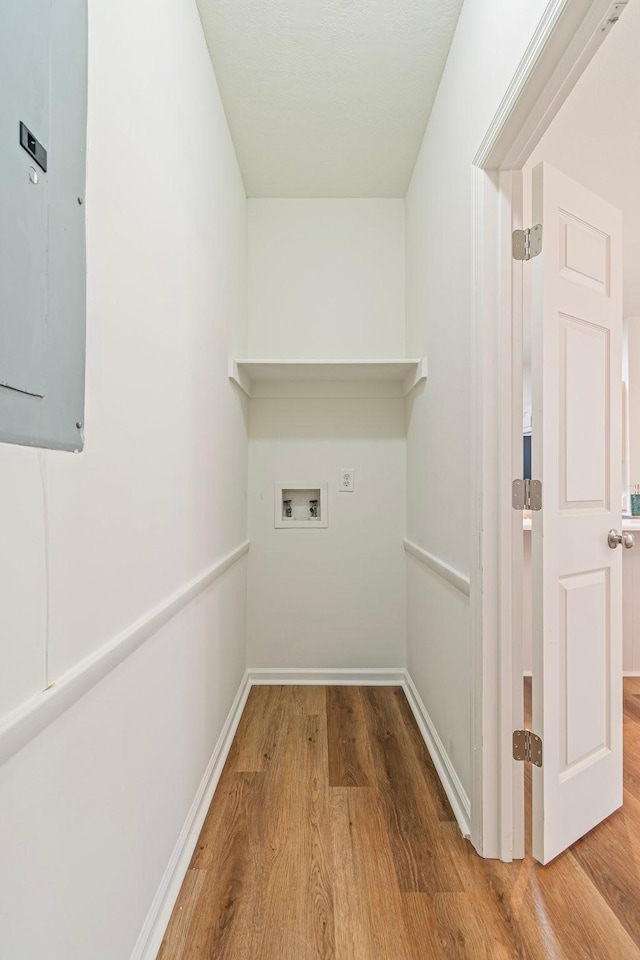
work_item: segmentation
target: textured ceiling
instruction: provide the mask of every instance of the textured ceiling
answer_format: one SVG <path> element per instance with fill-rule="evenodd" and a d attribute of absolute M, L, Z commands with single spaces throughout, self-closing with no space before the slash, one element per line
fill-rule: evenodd
<path fill-rule="evenodd" d="M 199 10 L 248 195 L 255 197 L 401 197 L 405 194 L 449 48 L 462 0 L 198 0 Z"/>

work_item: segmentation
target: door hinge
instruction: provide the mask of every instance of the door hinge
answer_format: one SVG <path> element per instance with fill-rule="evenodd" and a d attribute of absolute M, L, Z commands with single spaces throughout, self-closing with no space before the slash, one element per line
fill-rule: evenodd
<path fill-rule="evenodd" d="M 539 767 L 542 767 L 543 763 L 542 739 L 531 731 L 527 729 L 513 731 L 513 759 L 519 761 L 530 762 Z"/>
<path fill-rule="evenodd" d="M 512 507 L 516 510 L 525 510 L 540 511 L 542 508 L 542 481 L 517 479 L 512 481 Z"/>
<path fill-rule="evenodd" d="M 521 230 L 514 230 L 512 236 L 512 253 L 513 259 L 520 261 L 527 261 L 539 255 L 542 251 L 542 224 L 536 224 L 535 226 Z"/>

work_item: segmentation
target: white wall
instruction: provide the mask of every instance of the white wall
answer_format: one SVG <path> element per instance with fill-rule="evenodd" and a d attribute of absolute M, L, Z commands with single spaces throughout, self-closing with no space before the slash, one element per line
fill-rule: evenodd
<path fill-rule="evenodd" d="M 90 0 L 87 226 L 88 236 L 88 330 L 86 450 L 79 456 L 0 446 L 0 526 L 2 530 L 0 715 L 33 697 L 214 564 L 246 539 L 246 408 L 227 380 L 227 355 L 246 350 L 246 200 L 195 5 L 177 0 L 102 3 Z M 245 664 L 245 562 L 241 562 L 0 770 L 0 954 L 12 960 L 121 960 L 130 954 L 238 686 Z M 198 153 L 188 132 L 197 130 Z"/>
<path fill-rule="evenodd" d="M 407 236 L 407 354 L 429 356 L 429 376 L 425 388 L 409 402 L 407 536 L 416 544 L 465 574 L 470 572 L 473 539 L 480 533 L 471 526 L 471 385 L 473 381 L 471 310 L 471 162 L 546 6 L 544 0 L 523 4 L 500 0 L 466 0 L 462 12 L 406 200 Z M 465 789 L 470 792 L 471 773 L 469 601 L 430 570 L 408 559 L 413 568 L 408 589 L 408 667 Z"/>
<path fill-rule="evenodd" d="M 402 540 L 405 528 L 406 448 L 403 402 L 399 400 L 273 400 L 251 400 L 249 472 L 249 525 L 251 548 L 249 556 L 248 659 L 249 666 L 352 667 L 404 666 L 405 660 L 405 576 Z M 281 481 L 308 483 L 328 482 L 328 529 L 274 529 L 274 483 Z M 337 492 L 341 466 L 355 469 L 355 492 Z"/>
<path fill-rule="evenodd" d="M 400 358 L 405 356 L 405 258 L 404 201 L 390 199 L 250 199 L 249 204 L 249 356 L 259 358 Z"/>
<path fill-rule="evenodd" d="M 350 667 L 403 666 L 405 661 L 405 590 L 402 539 L 405 530 L 406 440 L 403 401 L 372 399 L 313 399 L 313 388 L 305 398 L 251 400 L 249 471 L 249 526 L 251 545 L 249 560 L 248 661 L 251 666 Z M 278 358 L 368 358 L 405 356 L 405 257 L 404 202 L 400 200 L 307 199 L 303 200 L 249 200 L 249 356 Z M 274 529 L 274 484 L 278 481 L 328 483 L 329 525 L 326 530 Z M 339 468 L 348 466 L 356 470 L 356 491 L 352 494 L 338 493 Z M 290 393 L 305 393 L 300 384 Z M 367 384 L 359 392 L 368 396 Z"/>
<path fill-rule="evenodd" d="M 241 676 L 244 662 L 246 571 L 239 563 L 41 734 L 0 768 L 0 956 L 5 960 L 128 960 L 201 780 Z"/>

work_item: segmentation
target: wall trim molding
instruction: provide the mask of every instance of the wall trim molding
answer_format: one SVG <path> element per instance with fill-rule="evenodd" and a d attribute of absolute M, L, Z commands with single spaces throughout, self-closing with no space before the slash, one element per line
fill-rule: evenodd
<path fill-rule="evenodd" d="M 428 567 L 442 578 L 446 580 L 469 598 L 471 591 L 471 584 L 469 576 L 463 574 L 439 558 L 427 551 L 405 537 L 403 541 L 405 552 L 409 554 L 424 565 Z"/>
<path fill-rule="evenodd" d="M 204 573 L 173 594 L 165 601 L 120 634 L 73 667 L 58 680 L 0 720 L 0 766 L 21 749 L 141 646 L 248 552 L 250 544 L 247 540 L 212 566 Z"/>
<path fill-rule="evenodd" d="M 131 960 L 155 960 L 163 939 L 203 825 L 217 786 L 251 688 L 247 670 L 245 672 L 232 705 L 176 843 L 132 953 Z"/>
<path fill-rule="evenodd" d="M 548 0 L 547 6 L 476 153 L 472 164 L 487 169 L 520 168 L 564 102 L 614 23 L 611 19 L 615 0 Z M 623 10 L 629 0 L 619 0 Z"/>
<path fill-rule="evenodd" d="M 495 161 L 491 164 L 492 153 L 516 107 L 547 44 L 550 36 L 568 5 L 566 0 L 550 0 L 542 16 L 502 99 L 495 113 L 473 160 L 473 164 L 478 167 L 499 166 L 499 162 Z"/>

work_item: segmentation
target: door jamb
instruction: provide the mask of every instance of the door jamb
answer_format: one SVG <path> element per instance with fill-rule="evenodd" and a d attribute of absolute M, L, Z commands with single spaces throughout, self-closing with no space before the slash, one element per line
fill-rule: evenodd
<path fill-rule="evenodd" d="M 627 3 L 608 0 L 551 0 L 472 161 L 471 241 L 472 245 L 472 364 L 476 373 L 473 388 L 474 483 L 471 597 L 472 625 L 472 841 L 480 855 L 509 861 L 524 856 L 524 824 L 522 770 L 511 757 L 511 733 L 522 724 L 522 697 L 517 678 L 522 676 L 522 663 L 514 643 L 521 614 L 522 517 L 510 508 L 513 468 L 521 458 L 522 410 L 521 358 L 521 324 L 517 322 L 518 272 L 512 268 L 511 231 L 521 224 L 521 169 Z"/>

